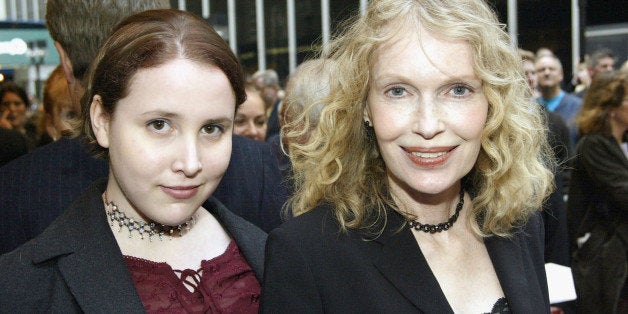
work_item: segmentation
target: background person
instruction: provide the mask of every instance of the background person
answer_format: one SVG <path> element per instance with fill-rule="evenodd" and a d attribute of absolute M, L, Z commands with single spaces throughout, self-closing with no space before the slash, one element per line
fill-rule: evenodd
<path fill-rule="evenodd" d="M 252 77 L 254 85 L 257 87 L 261 94 L 266 106 L 266 111 L 268 119 L 267 124 L 267 137 L 269 137 L 279 133 L 280 129 L 278 114 L 279 116 L 279 106 L 281 102 L 281 97 L 282 91 L 279 82 L 279 78 L 277 72 L 271 68 L 266 70 L 256 72 Z"/>
<path fill-rule="evenodd" d="M 39 120 L 40 146 L 45 142 L 47 137 L 48 142 L 58 140 L 64 135 L 68 135 L 71 129 L 71 123 L 77 119 L 80 115 L 80 107 L 73 104 L 69 90 L 67 80 L 60 64 L 52 72 L 46 82 L 43 94 L 43 114 Z"/>
<path fill-rule="evenodd" d="M 279 121 L 281 126 L 281 132 L 266 140 L 273 144 L 280 169 L 282 173 L 284 182 L 289 191 L 293 191 L 292 174 L 292 167 L 288 155 L 290 143 L 295 143 L 303 146 L 309 140 L 311 133 L 315 131 L 324 105 L 324 99 L 329 95 L 329 75 L 334 62 L 326 59 L 318 58 L 302 62 L 289 77 L 285 92 L 285 97 L 280 107 Z M 307 113 L 307 117 L 299 118 L 303 113 Z"/>
<path fill-rule="evenodd" d="M 246 89 L 247 99 L 237 110 L 234 128 L 234 134 L 244 136 L 259 141 L 265 141 L 267 128 L 267 117 L 266 117 L 264 101 L 261 96 L 259 91 L 257 91 L 255 87 L 251 85 L 247 85 Z"/>
<path fill-rule="evenodd" d="M 330 46 L 327 56 L 338 64 L 330 75 L 330 91 L 316 131 L 305 145 L 291 145 L 290 154 L 294 169 L 297 189 L 289 204 L 295 217 L 271 232 L 267 243 L 262 312 L 271 313 L 329 312 L 390 313 L 482 313 L 487 312 L 548 313 L 550 309 L 543 258 L 543 224 L 538 211 L 552 186 L 552 160 L 539 107 L 529 100 L 529 91 L 522 74 L 520 60 L 493 12 L 484 1 L 371 0 L 366 13 Z"/>
<path fill-rule="evenodd" d="M 571 236 L 572 248 L 575 252 L 572 270 L 576 287 L 578 312 L 623 313 L 628 310 L 628 294 L 625 281 L 627 274 L 626 241 L 628 237 L 628 148 L 628 95 L 628 74 L 612 72 L 597 75 L 586 94 L 583 107 L 576 120 L 582 137 L 577 145 L 568 203 L 569 224 Z"/>
<path fill-rule="evenodd" d="M 120 312 L 222 312 L 257 313 L 265 238 L 265 233 L 231 212 L 214 198 L 202 205 L 215 189 L 228 166 L 231 153 L 231 136 L 236 107 L 245 100 L 244 75 L 238 62 L 227 44 L 206 21 L 190 13 L 174 10 L 156 10 L 139 13 L 124 20 L 100 51 L 91 68 L 87 93 L 83 105 L 88 114 L 78 130 L 87 137 L 98 155 L 107 159 L 110 166 L 109 177 L 92 184 L 79 200 L 35 240 L 0 258 L 2 277 L 6 279 L 0 291 L 0 312 L 16 309 L 27 312 L 47 311 Z"/>
<path fill-rule="evenodd" d="M 22 87 L 11 81 L 10 81 L 0 85 L 0 127 L 8 129 L 13 129 L 25 133 L 25 123 L 27 110 L 30 106 L 30 101 L 26 92 Z"/>
<path fill-rule="evenodd" d="M 609 72 L 615 70 L 615 57 L 613 53 L 610 49 L 606 48 L 601 48 L 594 51 L 589 57 L 586 62 L 586 70 L 588 74 L 589 80 L 584 82 L 585 84 L 585 88 L 576 93 L 576 96 L 583 98 L 593 79 L 600 73 Z"/>
<path fill-rule="evenodd" d="M 581 107 L 582 103 L 582 99 L 572 94 L 566 92 L 561 89 L 561 84 L 564 77 L 562 64 L 556 56 L 550 55 L 546 55 L 537 58 L 535 63 L 538 80 L 538 88 L 541 95 L 536 100 L 546 107 L 548 111 L 553 112 L 560 115 L 570 129 L 571 145 L 574 146 L 578 139 L 577 129 L 574 124 L 574 119 Z"/>

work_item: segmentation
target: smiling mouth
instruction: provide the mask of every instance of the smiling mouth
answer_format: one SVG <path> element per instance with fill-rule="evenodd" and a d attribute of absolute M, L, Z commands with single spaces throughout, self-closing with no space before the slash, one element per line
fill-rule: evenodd
<path fill-rule="evenodd" d="M 434 153 L 428 152 L 411 152 L 412 155 L 421 158 L 437 158 L 442 156 L 448 153 L 450 151 L 444 151 L 442 152 L 432 152 Z"/>
<path fill-rule="evenodd" d="M 451 156 L 454 150 L 456 150 L 457 146 L 451 147 L 442 147 L 424 148 L 420 149 L 416 148 L 408 148 L 404 149 L 407 155 L 412 162 L 418 166 L 422 167 L 431 168 L 439 166 L 444 165 Z"/>

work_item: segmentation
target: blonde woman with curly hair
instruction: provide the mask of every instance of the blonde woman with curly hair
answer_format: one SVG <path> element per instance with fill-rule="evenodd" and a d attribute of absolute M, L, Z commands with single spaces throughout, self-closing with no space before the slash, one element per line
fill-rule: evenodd
<path fill-rule="evenodd" d="M 315 312 L 354 313 L 464 312 L 471 313 L 510 311 L 517 313 L 548 313 L 550 308 L 543 259 L 543 224 L 538 211 L 552 187 L 553 157 L 550 152 L 539 106 L 529 101 L 528 90 L 520 65 L 520 58 L 492 10 L 481 0 L 436 1 L 432 0 L 375 0 L 370 2 L 366 14 L 355 21 L 332 44 L 323 56 L 336 62 L 330 77 L 330 91 L 316 131 L 307 143 L 290 145 L 297 189 L 288 206 L 296 217 L 273 231 L 268 239 L 262 307 L 264 312 L 291 313 Z"/>

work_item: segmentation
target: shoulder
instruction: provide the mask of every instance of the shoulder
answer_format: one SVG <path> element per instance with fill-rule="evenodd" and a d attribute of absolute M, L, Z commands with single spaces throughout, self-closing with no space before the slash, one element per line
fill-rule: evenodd
<path fill-rule="evenodd" d="M 26 137 L 22 135 L 19 131 L 8 129 L 0 128 L 0 166 L 20 156 L 28 153 L 29 146 Z"/>
<path fill-rule="evenodd" d="M 15 307 L 11 309 L 5 308 L 8 306 L 18 306 L 23 311 L 34 310 L 33 305 L 39 303 L 39 298 L 46 293 L 41 289 L 54 273 L 54 268 L 47 266 L 51 263 L 44 265 L 37 265 L 32 262 L 33 252 L 33 240 L 21 246 L 13 251 L 0 256 L 0 288 L 0 313 L 8 310 L 15 311 Z"/>
<path fill-rule="evenodd" d="M 590 155 L 593 157 L 603 157 L 609 153 L 609 151 L 615 151 L 619 149 L 619 147 L 613 138 L 604 135 L 598 134 L 589 134 L 582 137 L 578 142 L 576 146 L 576 151 L 578 155 L 586 157 Z"/>
<path fill-rule="evenodd" d="M 565 103 L 574 106 L 580 106 L 582 102 L 582 98 L 578 97 L 575 95 L 570 93 L 566 93 L 563 99 L 563 103 Z"/>
<path fill-rule="evenodd" d="M 330 206 L 326 205 L 321 205 L 299 216 L 290 219 L 271 232 L 270 235 L 300 238 L 304 240 L 316 238 L 319 239 L 325 235 L 332 233 L 336 234 L 340 233 L 340 227 Z"/>
<path fill-rule="evenodd" d="M 543 235 L 544 233 L 544 224 L 541 212 L 535 212 L 535 213 L 531 215 L 524 225 L 523 228 L 524 230 L 526 235 L 529 235 L 533 237 L 537 237 Z"/>
<path fill-rule="evenodd" d="M 257 159 L 260 157 L 255 155 L 251 156 L 250 154 L 260 154 L 265 155 L 270 153 L 271 146 L 265 142 L 253 140 L 242 136 L 234 135 L 232 139 L 232 147 L 233 153 L 231 154 L 235 157 L 241 155 L 240 158 Z"/>

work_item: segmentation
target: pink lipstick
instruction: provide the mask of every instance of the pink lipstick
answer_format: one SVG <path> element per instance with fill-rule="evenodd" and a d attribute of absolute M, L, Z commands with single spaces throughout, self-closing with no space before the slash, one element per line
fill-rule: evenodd
<path fill-rule="evenodd" d="M 458 146 L 452 146 L 448 147 L 432 147 L 428 148 L 414 147 L 404 148 L 404 150 L 409 159 L 415 164 L 421 167 L 429 168 L 433 168 L 445 164 L 457 147 Z"/>
<path fill-rule="evenodd" d="M 176 199 L 187 199 L 192 197 L 196 195 L 198 191 L 198 186 L 174 186 L 170 187 L 166 186 L 160 186 L 163 192 L 172 197 Z"/>

